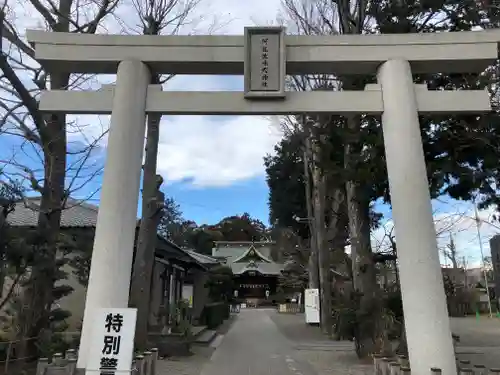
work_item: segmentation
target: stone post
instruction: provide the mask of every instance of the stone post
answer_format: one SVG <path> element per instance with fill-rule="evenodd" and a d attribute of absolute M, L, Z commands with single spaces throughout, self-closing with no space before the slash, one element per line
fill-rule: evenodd
<path fill-rule="evenodd" d="M 390 375 L 400 375 L 400 371 L 401 367 L 399 363 L 395 362 L 391 362 L 389 367 L 390 371 L 389 370 Z"/>
<path fill-rule="evenodd" d="M 412 371 L 415 375 L 427 375 L 432 367 L 441 368 L 444 375 L 456 375 L 455 358 L 435 232 L 426 168 L 421 137 L 416 96 L 409 62 L 404 60 L 389 60 L 379 67 L 377 78 L 382 90 L 384 109 L 382 123 L 393 217 L 396 233 L 401 290 L 409 355 Z M 418 287 L 414 282 L 419 279 Z"/>
<path fill-rule="evenodd" d="M 144 356 L 142 355 L 137 355 L 135 358 L 136 367 L 137 371 L 137 375 L 145 375 L 145 365 Z"/>
<path fill-rule="evenodd" d="M 470 360 L 459 360 L 459 367 L 462 368 L 462 367 L 465 368 L 469 366 L 470 366 L 471 362 Z"/>
<path fill-rule="evenodd" d="M 95 309 L 103 307 L 126 308 L 128 303 L 137 214 L 142 158 L 144 147 L 146 98 L 150 77 L 149 69 L 140 61 L 123 61 L 118 66 L 116 86 L 115 87 L 107 151 L 93 251 L 87 291 L 78 362 L 78 368 L 86 368 Z"/>
<path fill-rule="evenodd" d="M 407 356 L 403 355 L 398 355 L 398 362 L 401 366 L 402 367 L 409 367 L 410 364 L 409 363 Z"/>
<path fill-rule="evenodd" d="M 474 364 L 475 375 L 487 375 L 487 373 L 485 365 L 479 364 L 475 365 Z"/>
<path fill-rule="evenodd" d="M 382 358 L 380 365 L 381 364 L 380 368 L 381 370 L 381 375 L 390 375 L 390 366 L 389 368 L 390 363 L 390 359 L 386 357 Z"/>
<path fill-rule="evenodd" d="M 382 375 L 381 372 L 381 367 L 382 357 L 380 354 L 376 354 L 373 356 L 374 374 L 375 375 Z"/>
<path fill-rule="evenodd" d="M 144 357 L 144 369 L 145 375 L 151 375 L 151 368 L 152 352 L 148 351 L 146 351 L 143 353 Z"/>
<path fill-rule="evenodd" d="M 151 355 L 152 359 L 151 364 L 151 375 L 156 375 L 157 362 L 158 358 L 158 348 L 154 348 L 152 349 L 151 350 L 152 354 Z"/>
<path fill-rule="evenodd" d="M 49 366 L 49 359 L 47 358 L 40 358 L 37 364 L 36 375 L 44 375 L 45 373 L 46 368 Z"/>

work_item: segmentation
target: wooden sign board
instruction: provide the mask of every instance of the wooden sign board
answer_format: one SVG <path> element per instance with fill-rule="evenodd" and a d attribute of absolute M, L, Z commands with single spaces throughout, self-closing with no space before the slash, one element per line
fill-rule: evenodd
<path fill-rule="evenodd" d="M 245 35 L 244 86 L 244 92 L 245 98 L 252 99 L 281 99 L 285 98 L 285 76 L 286 72 L 285 49 L 285 40 L 284 42 L 285 31 L 285 27 L 245 27 Z"/>

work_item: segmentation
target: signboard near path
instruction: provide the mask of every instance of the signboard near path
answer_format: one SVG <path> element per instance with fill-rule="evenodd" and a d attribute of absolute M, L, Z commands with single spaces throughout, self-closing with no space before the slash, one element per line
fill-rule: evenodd
<path fill-rule="evenodd" d="M 307 324 L 316 324 L 320 323 L 320 316 L 319 293 L 319 289 L 305 289 L 305 318 Z"/>
<path fill-rule="evenodd" d="M 134 341 L 137 313 L 137 309 L 133 308 L 101 308 L 96 311 L 93 326 L 86 373 L 88 375 L 103 375 L 130 374 L 133 357 Z"/>

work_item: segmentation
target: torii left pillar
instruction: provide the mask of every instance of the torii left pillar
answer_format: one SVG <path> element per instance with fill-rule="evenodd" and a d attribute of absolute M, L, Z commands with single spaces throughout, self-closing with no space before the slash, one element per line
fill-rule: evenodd
<path fill-rule="evenodd" d="M 128 303 L 137 213 L 142 159 L 144 147 L 147 89 L 150 82 L 150 70 L 141 61 L 124 61 L 119 64 L 114 94 L 106 159 L 90 270 L 77 368 L 86 368 L 93 325 L 93 320 L 96 309 L 104 307 L 124 308 L 128 307 Z"/>

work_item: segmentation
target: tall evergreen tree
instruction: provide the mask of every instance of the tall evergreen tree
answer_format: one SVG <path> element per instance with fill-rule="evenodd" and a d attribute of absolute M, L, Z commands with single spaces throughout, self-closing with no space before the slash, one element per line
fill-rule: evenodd
<path fill-rule="evenodd" d="M 312 34 L 339 33 L 403 33 L 449 31 L 464 31 L 497 24 L 498 8 L 483 8 L 482 3 L 471 0 L 423 1 L 410 0 L 397 2 L 387 0 L 327 2 L 319 1 L 306 3 L 300 0 L 284 0 L 284 6 L 299 26 L 299 32 Z M 421 116 L 421 127 L 430 188 L 433 197 L 447 195 L 457 199 L 469 200 L 475 197 L 480 200 L 482 207 L 497 202 L 498 168 L 496 161 L 500 144 L 498 133 L 498 112 L 494 112 L 483 116 Z M 358 213 L 364 213 L 364 218 L 350 230 L 351 241 L 358 238 L 351 246 L 369 257 L 371 252 L 367 222 L 369 204 L 379 198 L 390 204 L 380 119 L 364 116 L 355 119 L 341 121 L 331 130 L 341 139 L 340 143 L 348 147 L 345 154 L 330 153 L 330 160 L 325 161 L 324 168 L 346 184 L 348 191 L 347 203 L 351 205 L 350 218 L 351 226 Z M 294 214 L 290 210 L 305 212 L 305 200 L 295 200 L 295 190 L 302 187 L 297 182 L 278 178 L 284 170 L 289 175 L 304 173 L 293 154 L 282 148 L 292 141 L 288 138 L 276 149 L 277 155 L 266 158 L 266 168 L 270 190 L 270 204 L 273 217 L 284 216 L 284 221 Z M 480 75 L 435 74 L 415 77 L 417 83 L 427 83 L 429 89 L 474 89 L 487 88 L 492 96 L 493 103 L 498 102 L 496 65 Z M 364 337 L 358 339 L 358 353 L 363 357 L 377 349 L 376 324 L 369 322 L 374 310 L 358 311 L 358 334 Z M 362 78 L 357 82 L 348 77 L 330 77 L 344 89 L 362 89 L 364 84 L 374 80 L 374 76 Z M 353 264 L 353 272 L 374 270 L 374 264 L 366 256 L 361 264 Z M 321 146 L 336 150 L 342 147 L 331 137 Z M 365 288 L 374 285 L 370 277 L 360 284 L 362 295 L 367 295 Z M 288 200 L 302 205 L 283 208 L 277 203 Z M 374 306 L 370 301 L 376 301 L 376 296 L 366 300 L 365 307 Z M 300 12 L 306 8 L 309 12 L 304 16 Z M 364 203 L 355 209 L 352 203 Z M 354 189 L 349 194 L 349 185 Z"/>

